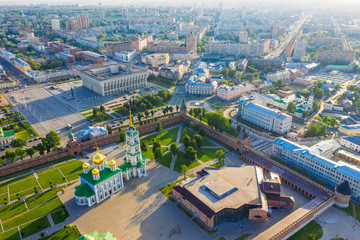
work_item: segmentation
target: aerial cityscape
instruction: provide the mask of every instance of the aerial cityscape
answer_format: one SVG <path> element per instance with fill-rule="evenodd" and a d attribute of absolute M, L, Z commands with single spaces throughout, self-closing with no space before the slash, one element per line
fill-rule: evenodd
<path fill-rule="evenodd" d="M 138 1 L 0 0 L 0 240 L 135 240 L 159 240 L 163 239 L 186 240 L 360 240 L 360 3 L 354 0 L 336 1 L 286 1 L 280 0 L 258 1 L 201 0 L 187 1 Z"/>

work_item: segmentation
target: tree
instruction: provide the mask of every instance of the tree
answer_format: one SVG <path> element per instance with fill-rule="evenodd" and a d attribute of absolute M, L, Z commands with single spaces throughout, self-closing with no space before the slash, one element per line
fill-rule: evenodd
<path fill-rule="evenodd" d="M 106 128 L 109 134 L 112 134 L 112 127 L 108 124 L 107 123 Z"/>
<path fill-rule="evenodd" d="M 160 149 L 161 151 L 161 145 L 159 140 L 155 139 L 153 139 L 153 149 L 152 150 L 154 154 L 156 149 Z"/>
<path fill-rule="evenodd" d="M 237 128 L 237 130 L 239 133 L 241 129 L 241 125 L 237 125 L 236 130 Z"/>
<path fill-rule="evenodd" d="M 146 152 L 147 150 L 147 142 L 143 140 L 142 142 L 141 140 L 141 150 L 142 152 Z"/>
<path fill-rule="evenodd" d="M 162 131 L 162 126 L 161 122 L 157 122 L 156 129 L 154 129 L 158 132 Z"/>
<path fill-rule="evenodd" d="M 162 157 L 161 148 L 156 148 L 154 152 L 154 156 L 155 160 L 158 160 Z"/>
<path fill-rule="evenodd" d="M 93 109 L 93 116 L 95 117 L 98 111 L 98 109 L 99 108 L 95 107 Z"/>
<path fill-rule="evenodd" d="M 41 143 L 38 143 L 35 147 L 35 149 L 39 151 L 40 155 L 43 155 L 45 150 L 46 150 L 45 146 Z"/>
<path fill-rule="evenodd" d="M 25 150 L 24 150 L 21 148 L 16 148 L 15 153 L 16 155 L 21 157 L 21 160 L 23 160 L 23 157 L 25 154 L 26 153 Z"/>
<path fill-rule="evenodd" d="M 59 146 L 61 142 L 60 141 L 61 138 L 59 136 L 56 132 L 52 130 L 53 131 L 50 131 L 47 135 L 46 133 L 46 138 L 49 145 L 50 146 L 55 150 L 56 150 L 57 146 Z"/>
<path fill-rule="evenodd" d="M 182 140 L 185 147 L 188 147 L 190 145 L 191 139 L 189 135 L 186 134 L 184 135 Z"/>
<path fill-rule="evenodd" d="M 32 158 L 35 153 L 35 150 L 32 148 L 26 148 L 25 150 L 28 155 Z"/>
<path fill-rule="evenodd" d="M 195 134 L 193 137 L 194 141 L 195 140 L 197 150 L 198 148 L 199 150 L 202 145 L 204 140 L 203 141 L 203 137 L 198 134 Z"/>
<path fill-rule="evenodd" d="M 150 114 L 148 110 L 146 110 L 144 114 L 145 114 L 145 118 L 147 119 L 149 115 Z"/>
<path fill-rule="evenodd" d="M 282 79 L 278 79 L 278 80 L 274 82 L 274 84 L 279 90 L 283 85 L 283 80 Z"/>
<path fill-rule="evenodd" d="M 225 77 L 227 77 L 228 73 L 229 72 L 227 68 L 224 68 L 221 73 L 223 73 L 221 74 Z"/>
<path fill-rule="evenodd" d="M 173 156 L 174 155 L 175 156 L 178 152 L 178 147 L 176 143 L 175 142 L 171 144 L 170 149 L 170 150 Z"/>
<path fill-rule="evenodd" d="M 14 148 L 26 146 L 26 140 L 19 138 L 17 138 L 13 140 L 10 145 L 12 145 L 10 146 Z"/>
<path fill-rule="evenodd" d="M 341 87 L 340 84 L 337 83 L 334 88 L 336 91 L 340 90 Z"/>
<path fill-rule="evenodd" d="M 16 153 L 15 152 L 11 150 L 7 150 L 5 154 L 5 158 L 8 160 L 10 160 L 15 161 Z"/>
<path fill-rule="evenodd" d="M 105 112 L 105 107 L 102 105 L 100 105 L 100 112 Z"/>
<path fill-rule="evenodd" d="M 296 105 L 292 102 L 290 102 L 287 107 L 287 111 L 288 111 L 292 113 L 294 113 L 296 109 Z"/>
<path fill-rule="evenodd" d="M 141 119 L 143 116 L 141 112 L 138 112 L 137 116 L 139 121 L 141 121 Z"/>
<path fill-rule="evenodd" d="M 153 117 L 155 113 L 154 110 L 151 110 L 151 117 Z"/>
<path fill-rule="evenodd" d="M 207 112 L 205 115 L 208 121 L 208 125 L 212 127 L 216 127 L 214 128 L 221 131 L 223 131 L 229 127 L 230 125 L 228 119 L 221 114 L 216 112 Z"/>
<path fill-rule="evenodd" d="M 225 158 L 226 152 L 224 150 L 220 149 L 221 150 L 217 150 L 215 153 L 215 158 L 218 159 L 219 162 L 224 160 Z"/>
<path fill-rule="evenodd" d="M 179 111 L 179 107 L 180 109 L 179 105 L 176 105 L 176 111 Z"/>
<path fill-rule="evenodd" d="M 275 88 L 271 88 L 270 91 L 271 94 L 276 94 L 277 92 Z"/>
<path fill-rule="evenodd" d="M 184 180 L 186 176 L 186 174 L 188 170 L 187 166 L 184 164 L 182 165 L 181 166 L 181 174 L 185 175 L 184 176 Z"/>
<path fill-rule="evenodd" d="M 125 142 L 126 138 L 125 132 L 121 132 L 120 135 L 120 142 Z"/>
<path fill-rule="evenodd" d="M 163 115 L 167 115 L 166 114 L 168 110 L 167 107 L 166 107 L 162 109 Z"/>
<path fill-rule="evenodd" d="M 51 147 L 50 143 L 49 143 L 47 138 L 45 137 L 43 137 L 41 138 L 42 144 L 46 150 L 48 154 L 51 150 Z"/>
<path fill-rule="evenodd" d="M 192 162 L 196 160 L 197 152 L 193 147 L 190 146 L 186 148 L 185 151 L 184 157 L 190 161 Z"/>
<path fill-rule="evenodd" d="M 354 107 L 357 109 L 359 109 L 360 107 L 360 99 L 359 99 L 354 103 Z"/>
<path fill-rule="evenodd" d="M 168 108 L 171 114 L 173 111 L 173 107 L 172 106 L 168 106 L 170 107 Z"/>
<path fill-rule="evenodd" d="M 317 88 L 314 93 L 314 97 L 318 99 L 322 99 L 324 96 L 324 90 L 320 88 Z"/>

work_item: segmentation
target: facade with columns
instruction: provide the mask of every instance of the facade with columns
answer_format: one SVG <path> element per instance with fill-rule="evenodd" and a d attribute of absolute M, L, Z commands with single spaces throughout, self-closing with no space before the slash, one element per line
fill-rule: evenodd
<path fill-rule="evenodd" d="M 4 146 L 10 145 L 13 140 L 15 139 L 15 135 L 14 130 L 5 131 L 4 132 L 2 128 L 0 128 L 0 145 L 1 147 Z"/>
<path fill-rule="evenodd" d="M 140 144 L 139 133 L 133 123 L 132 117 L 130 112 L 130 124 L 126 134 L 126 156 L 124 159 L 124 163 L 118 167 L 113 159 L 108 163 L 105 156 L 97 151 L 95 155 L 92 159 L 93 168 L 86 161 L 83 165 L 83 173 L 79 174 L 80 180 L 80 184 L 75 189 L 75 198 L 77 205 L 83 206 L 84 205 L 91 206 L 104 200 L 105 199 L 110 197 L 124 188 L 123 177 L 127 180 L 133 177 L 141 177 L 146 175 L 146 159 L 142 154 Z M 70 129 L 69 138 L 69 144 L 76 142 L 75 138 Z"/>
<path fill-rule="evenodd" d="M 82 71 L 78 72 L 82 79 L 83 85 L 89 89 L 103 96 L 107 96 L 121 93 L 141 88 L 147 86 L 147 78 L 149 74 L 148 72 L 140 69 L 136 69 L 125 65 L 114 64 L 114 65 L 100 67 Z"/>

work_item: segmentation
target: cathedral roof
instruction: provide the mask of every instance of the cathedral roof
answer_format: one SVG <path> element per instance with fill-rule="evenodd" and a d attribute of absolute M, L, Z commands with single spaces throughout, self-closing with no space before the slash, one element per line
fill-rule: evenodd
<path fill-rule="evenodd" d="M 352 191 L 348 181 L 346 180 L 340 184 L 336 187 L 336 191 L 342 194 L 347 195 L 351 195 Z"/>
<path fill-rule="evenodd" d="M 80 185 L 75 187 L 75 196 L 80 197 L 86 197 L 88 198 L 94 195 L 95 195 L 95 194 L 91 188 L 86 184 L 80 184 Z"/>
<path fill-rule="evenodd" d="M 98 149 L 94 157 L 92 158 L 93 164 L 98 165 L 100 165 L 104 163 L 106 159 L 106 157 L 102 154 L 98 152 Z"/>
<path fill-rule="evenodd" d="M 103 170 L 99 172 L 100 177 L 98 180 L 94 180 L 91 172 L 87 173 L 88 174 L 83 173 L 79 174 L 80 178 L 82 178 L 92 185 L 96 185 L 113 176 L 121 172 L 121 169 L 117 168 L 116 169 L 115 171 L 111 171 L 111 169 L 107 166 L 105 166 Z"/>

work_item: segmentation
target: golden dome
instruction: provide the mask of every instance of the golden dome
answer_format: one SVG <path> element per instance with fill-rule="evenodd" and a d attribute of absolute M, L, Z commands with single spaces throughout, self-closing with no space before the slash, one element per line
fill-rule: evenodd
<path fill-rule="evenodd" d="M 96 168 L 95 167 L 92 171 L 92 174 L 95 175 L 99 175 L 100 171 Z"/>
<path fill-rule="evenodd" d="M 96 154 L 92 159 L 94 165 L 100 165 L 104 163 L 106 159 L 106 157 L 102 154 L 99 153 L 97 149 L 97 153 Z"/>
<path fill-rule="evenodd" d="M 89 169 L 90 167 L 89 163 L 86 162 L 82 165 L 83 169 Z"/>
<path fill-rule="evenodd" d="M 112 159 L 109 163 L 110 168 L 111 167 L 116 166 L 116 162 Z"/>

